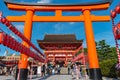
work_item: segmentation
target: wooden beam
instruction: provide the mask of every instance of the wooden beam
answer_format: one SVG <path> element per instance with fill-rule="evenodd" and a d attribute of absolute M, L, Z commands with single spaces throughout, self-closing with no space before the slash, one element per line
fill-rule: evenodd
<path fill-rule="evenodd" d="M 38 16 L 34 15 L 32 21 L 35 22 L 84 22 L 84 16 L 83 15 L 77 16 L 59 16 L 59 18 L 57 14 L 57 16 Z M 23 16 L 7 16 L 7 18 L 9 21 L 16 22 L 24 22 L 26 18 L 24 14 Z M 110 21 L 110 16 L 99 16 L 91 15 L 91 19 L 93 22 L 102 21 Z"/>

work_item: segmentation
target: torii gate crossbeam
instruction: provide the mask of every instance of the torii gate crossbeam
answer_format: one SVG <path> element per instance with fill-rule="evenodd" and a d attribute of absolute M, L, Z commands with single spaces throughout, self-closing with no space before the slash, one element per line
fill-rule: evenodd
<path fill-rule="evenodd" d="M 96 47 L 94 39 L 94 35 L 92 27 L 92 22 L 95 21 L 108 21 L 110 20 L 110 16 L 97 16 L 90 14 L 91 11 L 98 10 L 103 10 L 108 9 L 112 1 L 113 0 L 106 0 L 102 2 L 97 3 L 75 4 L 69 5 L 71 4 L 41 4 L 37 3 L 33 4 L 29 3 L 22 3 L 12 2 L 9 0 L 4 0 L 7 5 L 9 9 L 14 10 L 22 11 L 26 11 L 26 15 L 18 16 L 9 16 L 6 18 L 10 21 L 19 22 L 25 22 L 24 35 L 29 39 L 31 38 L 32 26 L 32 22 L 84 22 L 85 25 L 86 39 L 88 51 L 88 57 L 90 72 L 90 79 L 95 80 L 102 80 L 101 71 L 99 67 L 98 59 L 97 56 Z M 51 11 L 55 12 L 55 15 L 53 16 L 40 16 L 34 15 L 35 10 L 36 11 Z M 81 11 L 83 14 L 79 16 L 63 16 L 62 13 L 64 11 Z M 22 62 L 24 59 L 24 63 L 21 63 L 20 69 L 24 71 L 26 68 L 27 70 L 27 60 L 25 59 L 29 58 L 25 55 L 23 55 L 21 56 Z M 25 74 L 26 73 L 22 73 L 20 76 L 20 80 L 27 78 L 24 76 L 25 77 L 21 76 Z M 26 46 L 28 45 L 26 44 L 25 44 Z"/>

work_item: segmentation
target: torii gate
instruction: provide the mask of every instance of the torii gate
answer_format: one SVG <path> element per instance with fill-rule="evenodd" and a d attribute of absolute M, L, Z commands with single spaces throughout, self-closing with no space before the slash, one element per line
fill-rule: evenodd
<path fill-rule="evenodd" d="M 110 16 L 97 16 L 90 14 L 91 11 L 98 10 L 103 10 L 108 9 L 112 1 L 113 0 L 107 0 L 102 2 L 96 3 L 77 4 L 48 4 L 30 3 L 21 3 L 13 2 L 9 0 L 4 0 L 7 5 L 9 9 L 14 10 L 22 11 L 26 11 L 26 15 L 18 16 L 9 16 L 6 18 L 10 21 L 17 22 L 25 22 L 24 32 L 24 36 L 26 36 L 30 41 L 32 29 L 32 22 L 84 22 L 86 35 L 86 39 L 88 52 L 88 56 L 90 72 L 90 79 L 95 80 L 102 80 L 101 71 L 99 67 L 99 65 L 96 51 L 96 47 L 94 39 L 94 35 L 92 27 L 92 22 L 103 21 L 108 21 L 110 20 Z M 25 55 L 23 54 L 22 53 L 20 62 L 22 62 L 23 63 L 19 64 L 20 73 L 20 80 L 27 80 L 27 76 L 25 76 L 23 75 L 27 73 L 27 68 L 28 60 L 27 62 L 28 56 Z M 36 11 L 51 11 L 55 12 L 55 16 L 37 16 L 33 13 Z M 62 16 L 62 11 L 81 11 L 83 14 L 79 16 Z M 24 42 L 22 43 L 25 44 L 26 47 L 28 45 Z"/>

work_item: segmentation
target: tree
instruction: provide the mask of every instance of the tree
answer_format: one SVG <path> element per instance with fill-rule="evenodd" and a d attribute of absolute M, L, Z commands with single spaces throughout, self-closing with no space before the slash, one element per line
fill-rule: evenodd
<path fill-rule="evenodd" d="M 99 61 L 110 59 L 113 59 L 117 57 L 117 55 L 114 47 L 110 47 L 110 45 L 106 44 L 105 40 L 100 40 L 102 41 L 96 42 L 96 46 L 98 55 Z"/>
<path fill-rule="evenodd" d="M 102 73 L 103 76 L 112 77 L 116 77 L 115 70 L 115 65 L 117 61 L 117 57 L 116 48 L 114 47 L 110 47 L 110 45 L 109 45 L 104 41 L 106 40 L 102 40 L 98 42 L 96 42 L 96 46 L 99 59 L 100 66 Z"/>

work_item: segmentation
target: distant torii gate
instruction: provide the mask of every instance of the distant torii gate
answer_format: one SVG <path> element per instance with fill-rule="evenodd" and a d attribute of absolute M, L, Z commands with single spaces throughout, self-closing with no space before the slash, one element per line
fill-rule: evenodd
<path fill-rule="evenodd" d="M 20 3 L 12 2 L 9 0 L 4 0 L 7 5 L 9 9 L 14 10 L 22 11 L 26 11 L 26 15 L 18 16 L 9 16 L 6 18 L 10 21 L 17 22 L 25 22 L 24 32 L 24 36 L 26 36 L 30 41 L 32 29 L 32 22 L 84 22 L 85 25 L 86 39 L 88 51 L 88 57 L 90 72 L 90 79 L 97 80 L 102 80 L 101 71 L 99 67 L 99 65 L 96 51 L 96 47 L 94 39 L 94 35 L 92 27 L 92 22 L 103 21 L 108 21 L 110 20 L 110 16 L 97 16 L 90 14 L 90 11 L 99 10 L 103 10 L 107 9 L 110 5 L 112 1 L 113 0 L 108 0 L 101 2 L 97 3 L 75 4 L 57 4 L 41 4 L 37 3 L 33 4 L 29 3 Z M 26 77 L 22 77 L 26 72 L 27 68 L 28 60 L 27 62 L 28 56 L 24 55 L 23 53 L 21 56 L 21 60 L 19 61 L 23 62 L 19 65 L 20 73 L 20 80 L 25 80 L 27 76 Z M 36 11 L 51 11 L 55 12 L 55 16 L 37 16 L 33 13 Z M 81 11 L 83 14 L 79 16 L 64 16 L 62 15 L 62 11 Z M 26 47 L 28 45 L 24 42 L 22 43 L 25 44 Z"/>

